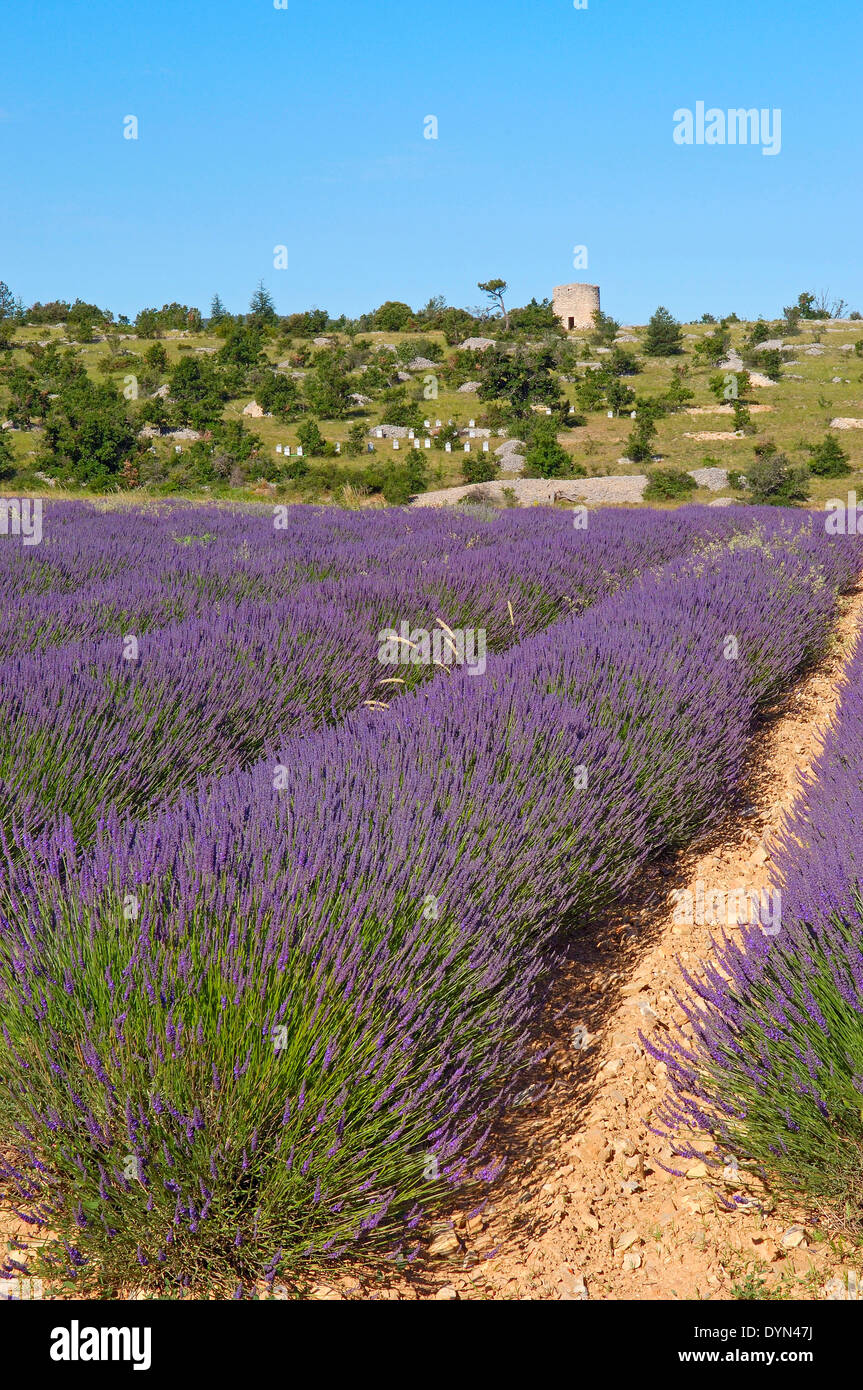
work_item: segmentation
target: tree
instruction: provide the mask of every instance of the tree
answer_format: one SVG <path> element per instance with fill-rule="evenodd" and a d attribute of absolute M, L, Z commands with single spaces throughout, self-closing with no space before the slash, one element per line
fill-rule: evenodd
<path fill-rule="evenodd" d="M 262 326 L 276 322 L 278 318 L 272 296 L 261 280 L 251 298 L 249 308 L 250 322 L 257 326 Z"/>
<path fill-rule="evenodd" d="M 593 327 L 590 340 L 595 346 L 611 345 L 620 327 L 620 323 L 612 317 L 604 313 L 599 308 L 592 313 Z"/>
<path fill-rule="evenodd" d="M 258 364 L 262 357 L 262 330 L 259 324 L 253 322 L 248 325 L 232 322 L 218 354 L 218 362 L 243 367 L 251 367 Z"/>
<path fill-rule="evenodd" d="M 608 378 L 606 372 L 587 369 L 584 378 L 577 383 L 576 393 L 579 404 L 585 411 L 599 410 L 604 405 L 606 388 L 608 384 Z"/>
<path fill-rule="evenodd" d="M 12 293 L 8 286 L 5 282 L 0 281 L 0 321 L 16 317 L 16 302 Z"/>
<path fill-rule="evenodd" d="M 350 426 L 346 446 L 346 451 L 349 456 L 356 457 L 362 454 L 366 451 L 366 426 L 362 421 L 358 421 Z"/>
<path fill-rule="evenodd" d="M 312 417 L 306 417 L 298 427 L 297 434 L 299 442 L 303 449 L 304 456 L 324 456 L 326 449 L 326 442 L 320 431 L 317 420 Z"/>
<path fill-rule="evenodd" d="M 748 405 L 739 399 L 734 399 L 732 403 L 734 430 L 747 433 L 755 433 L 754 427 L 751 422 L 751 417 Z"/>
<path fill-rule="evenodd" d="M 308 339 L 323 333 L 329 320 L 329 316 L 327 310 L 314 309 L 304 312 L 290 315 L 280 320 L 280 329 L 284 336 L 288 338 L 296 337 Z"/>
<path fill-rule="evenodd" d="M 507 398 L 516 414 L 526 417 L 530 403 L 540 403 L 559 410 L 564 403 L 559 381 L 553 374 L 554 358 L 549 352 L 529 353 L 522 349 L 511 355 L 499 349 L 489 349 L 483 354 L 478 395 L 481 402 Z"/>
<path fill-rule="evenodd" d="M 397 301 L 387 301 L 376 310 L 373 317 L 373 321 L 375 329 L 388 332 L 397 332 L 404 331 L 413 318 L 413 312 L 410 306 L 405 303 Z"/>
<path fill-rule="evenodd" d="M 754 322 L 744 342 L 744 347 L 750 350 L 755 350 L 761 343 L 770 339 L 773 335 L 773 330 L 770 324 L 762 318 Z"/>
<path fill-rule="evenodd" d="M 781 380 L 783 364 L 783 359 L 779 349 L 763 349 L 747 355 L 747 361 L 775 381 Z"/>
<path fill-rule="evenodd" d="M 606 370 L 618 377 L 636 375 L 641 371 L 641 365 L 633 353 L 616 345 L 607 361 Z"/>
<path fill-rule="evenodd" d="M 15 475 L 15 462 L 10 440 L 6 432 L 0 431 L 0 481 L 8 481 Z"/>
<path fill-rule="evenodd" d="M 585 470 L 581 465 L 575 463 L 558 441 L 556 421 L 547 417 L 538 421 L 533 429 L 531 441 L 525 456 L 526 467 L 533 475 L 545 478 L 554 478 L 576 476 L 584 476 Z"/>
<path fill-rule="evenodd" d="M 744 401 L 748 398 L 751 388 L 751 381 L 749 371 L 743 370 L 716 373 L 709 378 L 708 383 L 709 388 L 720 404 L 726 404 L 738 400 Z"/>
<path fill-rule="evenodd" d="M 443 332 L 448 345 L 454 346 L 467 336 L 476 325 L 473 316 L 465 310 L 451 307 L 444 310 L 440 319 L 440 327 Z"/>
<path fill-rule="evenodd" d="M 806 320 L 817 319 L 822 316 L 816 306 L 815 295 L 810 292 L 801 292 L 798 297 L 797 304 L 791 307 L 797 310 L 799 318 Z M 789 307 L 786 307 L 784 312 L 787 318 L 790 311 Z"/>
<path fill-rule="evenodd" d="M 510 331 L 510 316 L 505 306 L 504 295 L 508 290 L 508 285 L 505 280 L 497 278 L 484 282 L 478 282 L 478 288 L 486 294 L 493 303 L 497 304 L 504 317 L 506 331 Z"/>
<path fill-rule="evenodd" d="M 182 357 L 172 370 L 169 379 L 169 394 L 173 404 L 173 412 L 178 421 L 199 428 L 206 428 L 220 419 L 224 401 L 227 397 L 227 393 L 211 362 L 190 357 Z"/>
<path fill-rule="evenodd" d="M 609 407 L 618 415 L 622 410 L 631 408 L 632 404 L 635 400 L 635 392 L 615 376 L 608 384 L 605 390 L 606 399 Z"/>
<path fill-rule="evenodd" d="M 659 306 L 649 321 L 644 341 L 644 351 L 650 356 L 667 356 L 682 353 L 682 331 L 679 323 L 664 306 Z"/>
<path fill-rule="evenodd" d="M 727 328 L 719 325 L 713 333 L 702 336 L 695 345 L 694 352 L 696 358 L 708 365 L 715 366 L 725 357 L 730 343 L 730 334 Z"/>
<path fill-rule="evenodd" d="M 168 365 L 168 359 L 165 347 L 159 342 L 155 342 L 144 351 L 144 359 L 148 366 L 159 372 L 166 372 Z"/>
<path fill-rule="evenodd" d="M 304 381 L 305 396 L 313 412 L 323 419 L 340 419 L 347 415 L 352 407 L 350 378 L 347 371 L 347 354 L 340 348 L 322 352 L 316 357 L 313 370 Z"/>
<path fill-rule="evenodd" d="M 808 447 L 811 455 L 809 466 L 811 473 L 820 477 L 835 477 L 847 475 L 850 471 L 850 456 L 842 447 L 836 435 L 827 433 L 821 443 Z"/>
<path fill-rule="evenodd" d="M 296 418 L 301 408 L 300 395 L 297 383 L 293 378 L 282 373 L 266 371 L 262 381 L 255 384 L 255 398 L 266 414 L 270 414 L 284 423 Z"/>
<path fill-rule="evenodd" d="M 51 403 L 45 422 L 45 444 L 48 455 L 47 466 L 56 470 L 67 470 L 78 480 L 104 486 L 118 473 L 122 464 L 136 444 L 136 428 L 127 414 L 125 402 L 110 384 L 96 384 L 84 375 L 68 384 Z"/>
<path fill-rule="evenodd" d="M 213 325 L 228 316 L 228 312 L 220 298 L 219 294 L 215 293 L 212 298 L 209 316 L 209 324 Z"/>
<path fill-rule="evenodd" d="M 563 336 L 563 327 L 553 308 L 552 301 L 546 298 L 539 302 L 534 296 L 527 306 L 510 311 L 509 319 L 513 331 L 534 334 L 538 334 L 551 332 L 558 336 Z"/>
<path fill-rule="evenodd" d="M 641 462 L 653 456 L 653 443 L 657 430 L 652 414 L 641 412 L 627 442 L 626 449 L 626 457 L 635 462 Z"/>

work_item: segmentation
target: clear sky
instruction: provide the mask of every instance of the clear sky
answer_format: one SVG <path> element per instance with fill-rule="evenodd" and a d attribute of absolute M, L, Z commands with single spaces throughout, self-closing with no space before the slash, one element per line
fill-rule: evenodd
<path fill-rule="evenodd" d="M 355 315 L 393 297 L 419 306 L 435 293 L 469 307 L 482 301 L 476 281 L 499 276 L 509 281 L 514 305 L 574 279 L 600 283 L 604 308 L 624 322 L 643 322 L 660 301 L 685 320 L 703 312 L 776 315 L 804 289 L 829 289 L 863 311 L 860 53 L 863 21 L 861 0 L 589 0 L 585 10 L 566 0 L 292 0 L 282 10 L 270 0 L 7 0 L 0 15 L 0 275 L 25 302 L 80 296 L 122 314 L 176 300 L 208 309 L 214 291 L 237 313 L 262 277 L 283 314 L 314 306 Z M 765 156 L 760 146 L 675 144 L 674 112 L 700 101 L 709 107 L 782 109 L 781 153 Z M 573 268 L 574 246 L 588 247 L 588 267 Z M 138 140 L 124 139 L 124 117 L 138 119 Z M 274 246 L 287 246 L 287 269 L 274 269 Z M 437 117 L 438 139 L 424 139 L 424 120 Z"/>

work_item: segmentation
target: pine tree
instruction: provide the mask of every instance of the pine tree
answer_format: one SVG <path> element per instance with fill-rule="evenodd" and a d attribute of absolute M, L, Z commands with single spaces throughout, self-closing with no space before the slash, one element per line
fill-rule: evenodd
<path fill-rule="evenodd" d="M 260 323 L 274 321 L 277 317 L 274 301 L 269 291 L 265 288 L 263 281 L 259 281 L 258 285 L 250 301 L 249 310 L 252 319 Z"/>
<path fill-rule="evenodd" d="M 222 302 L 217 292 L 212 299 L 209 318 L 211 323 L 215 323 L 228 316 L 228 311 Z"/>
<path fill-rule="evenodd" d="M 669 356 L 682 352 L 682 331 L 679 323 L 664 306 L 659 306 L 649 321 L 644 342 L 644 351 L 651 356 Z"/>
<path fill-rule="evenodd" d="M 810 469 L 813 474 L 822 477 L 836 477 L 845 475 L 851 472 L 849 455 L 842 447 L 836 435 L 828 433 L 818 445 L 810 446 L 811 455 Z"/>

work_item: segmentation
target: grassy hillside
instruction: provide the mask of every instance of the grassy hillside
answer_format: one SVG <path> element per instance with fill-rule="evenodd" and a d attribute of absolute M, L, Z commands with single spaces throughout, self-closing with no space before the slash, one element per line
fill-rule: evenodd
<path fill-rule="evenodd" d="M 238 498 L 267 496 L 365 505 L 381 503 L 383 498 L 361 482 L 372 455 L 347 456 L 349 433 L 359 422 L 367 432 L 379 423 L 388 403 L 382 398 L 399 388 L 394 348 L 435 343 L 441 348 L 441 363 L 411 371 L 402 386 L 407 402 L 418 402 L 420 417 L 493 428 L 492 451 L 505 435 L 522 435 L 517 423 L 500 424 L 500 413 L 473 393 L 459 392 L 458 383 L 482 373 L 483 353 L 465 354 L 447 343 L 442 333 L 368 332 L 353 341 L 345 334 L 328 333 L 329 345 L 285 337 L 264 339 L 262 364 L 294 378 L 301 397 L 306 377 L 335 345 L 351 351 L 350 385 L 358 391 L 368 371 L 377 379 L 381 362 L 391 380 L 366 391 L 372 402 L 335 419 L 316 415 L 324 440 L 342 445 L 335 482 L 290 477 L 277 445 L 296 447 L 308 408 L 302 401 L 295 419 L 244 417 L 243 410 L 255 396 L 255 385 L 235 381 L 221 412 L 224 421 L 240 421 L 257 438 L 243 475 L 201 481 L 185 468 L 190 443 L 166 433 L 138 443 L 133 468 L 107 485 L 82 485 L 45 462 L 45 426 L 35 413 L 24 427 L 3 430 L 13 461 L 0 485 L 7 495 L 32 492 L 91 496 L 97 491 L 164 493 Z M 699 338 L 714 331 L 713 325 L 683 325 L 683 354 L 665 359 L 644 355 L 644 328 L 624 330 L 635 341 L 623 345 L 638 358 L 639 373 L 620 378 L 641 397 L 666 393 L 676 368 L 693 394 L 691 402 L 658 420 L 654 451 L 664 465 L 684 470 L 712 463 L 746 472 L 759 442 L 771 441 L 795 463 L 808 461 L 807 445 L 823 439 L 833 417 L 863 417 L 863 359 L 852 346 L 863 343 L 862 321 L 803 321 L 798 335 L 782 339 L 795 350 L 783 353 L 782 375 L 775 384 L 753 386 L 748 400 L 768 410 L 751 414 L 753 432 L 738 438 L 703 441 L 687 436 L 703 431 L 733 432 L 734 422 L 727 413 L 690 413 L 718 406 L 708 384 L 717 366 L 707 366 L 693 353 Z M 168 365 L 155 373 L 145 365 L 144 354 L 154 343 L 122 328 L 84 343 L 69 342 L 63 326 L 18 326 L 9 348 L 0 354 L 0 424 L 6 419 L 14 370 L 34 364 L 26 345 L 53 344 L 74 354 L 94 383 L 110 382 L 119 394 L 130 376 L 147 378 L 147 386 L 166 387 L 172 368 L 185 359 L 215 362 L 225 339 L 212 333 L 171 330 L 158 340 L 165 349 Z M 574 362 L 602 364 L 607 357 L 584 336 L 549 334 L 545 341 L 556 359 L 554 374 L 564 394 L 586 423 L 559 431 L 559 441 L 571 459 L 591 476 L 639 473 L 651 464 L 622 462 L 632 424 L 627 412 L 610 419 L 605 408 L 586 411 L 578 403 L 577 385 L 592 369 Z M 863 429 L 839 433 L 852 470 L 847 478 L 811 478 L 809 505 L 818 505 L 858 484 L 863 466 Z M 458 443 L 450 455 L 436 448 L 423 452 L 429 489 L 463 483 L 464 452 Z M 409 450 L 366 435 L 377 460 L 404 469 Z M 732 349 L 742 350 L 752 325 L 729 324 Z M 434 374 L 439 398 L 424 400 L 425 379 Z M 126 407 L 133 421 L 150 389 Z M 691 500 L 708 500 L 720 494 L 699 490 Z M 820 356 L 805 351 L 815 344 L 824 349 Z M 782 324 L 772 327 L 773 336 L 782 337 Z M 516 345 L 507 341 L 500 346 L 514 353 Z"/>

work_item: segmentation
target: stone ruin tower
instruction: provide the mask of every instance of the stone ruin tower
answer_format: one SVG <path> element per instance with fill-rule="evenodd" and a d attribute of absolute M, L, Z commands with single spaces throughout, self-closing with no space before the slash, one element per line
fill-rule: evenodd
<path fill-rule="evenodd" d="M 600 292 L 598 284 L 575 283 L 555 287 L 553 293 L 553 309 L 566 331 L 593 329 L 593 314 L 600 309 Z"/>

